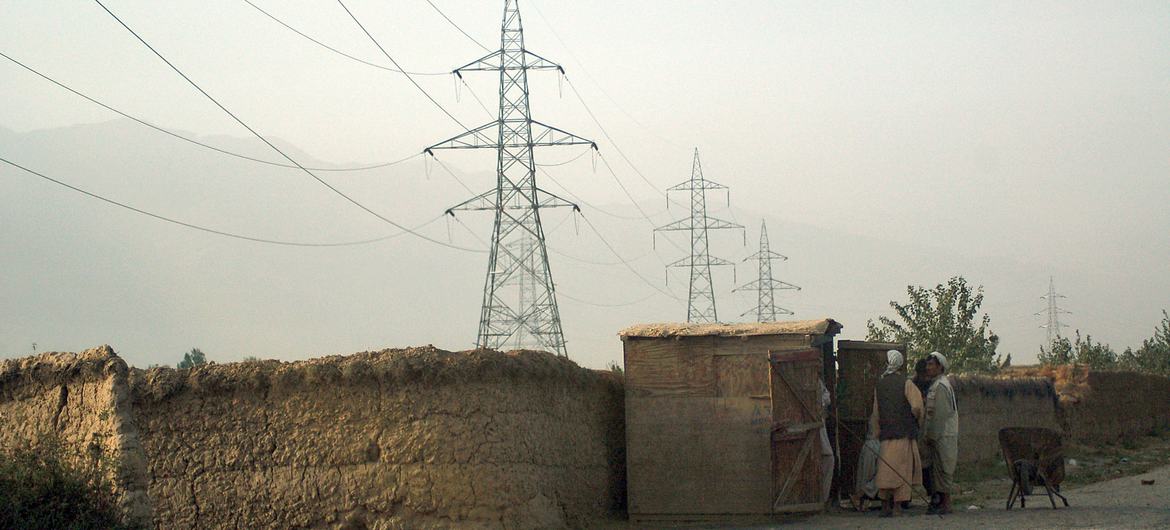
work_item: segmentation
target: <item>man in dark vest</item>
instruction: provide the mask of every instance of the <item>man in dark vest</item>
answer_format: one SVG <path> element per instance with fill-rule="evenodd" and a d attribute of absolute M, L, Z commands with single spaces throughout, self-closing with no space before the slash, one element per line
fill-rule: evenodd
<path fill-rule="evenodd" d="M 887 354 L 887 368 L 877 383 L 870 426 L 877 434 L 880 444 L 880 455 L 876 480 L 880 498 L 883 502 L 882 517 L 888 517 L 901 512 L 901 503 L 910 500 L 913 486 L 920 486 L 922 482 L 922 465 L 917 443 L 923 412 L 923 402 L 920 390 L 905 376 L 903 355 L 895 350 L 889 350 Z"/>

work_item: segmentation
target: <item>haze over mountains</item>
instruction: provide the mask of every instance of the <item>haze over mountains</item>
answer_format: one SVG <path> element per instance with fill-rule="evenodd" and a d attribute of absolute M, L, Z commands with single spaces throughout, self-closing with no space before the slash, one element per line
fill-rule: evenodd
<path fill-rule="evenodd" d="M 0 278 L 0 356 L 28 355 L 34 341 L 40 350 L 74 351 L 109 342 L 133 365 L 174 364 L 193 346 L 221 363 L 249 355 L 286 359 L 429 343 L 452 350 L 474 345 L 486 255 L 450 249 L 408 235 L 366 245 L 314 248 L 267 245 L 197 232 L 116 208 L 0 163 L 0 256 L 5 272 Z M 965 240 L 1014 239 L 1008 234 L 943 234 L 928 220 L 917 226 L 882 226 L 882 218 L 848 232 L 818 218 L 787 216 L 785 203 L 796 200 L 822 203 L 825 219 L 849 214 L 834 210 L 834 196 L 848 190 L 814 190 L 797 197 L 760 197 L 737 183 L 737 177 L 708 169 L 707 177 L 732 187 L 732 202 L 775 203 L 776 209 L 723 209 L 723 196 L 711 196 L 712 213 L 747 226 L 747 246 L 738 233 L 712 233 L 712 254 L 736 261 L 756 250 L 760 220 L 766 218 L 773 249 L 792 258 L 774 269 L 778 278 L 804 287 L 778 296 L 777 304 L 795 310 L 797 318 L 834 317 L 846 325 L 842 337 L 864 338 L 866 320 L 889 312 L 887 302 L 903 299 L 906 284 L 934 285 L 958 274 L 986 287 L 985 309 L 1002 341 L 1000 350 L 1018 363 L 1032 361 L 1044 335 L 1038 316 L 1049 274 L 1054 274 L 1072 325 L 1120 349 L 1148 337 L 1168 302 L 1167 241 L 1086 238 L 1093 243 L 1057 263 L 1042 263 L 1010 246 L 963 245 Z M 76 186 L 155 213 L 210 228 L 264 238 L 321 243 L 370 239 L 397 232 L 298 171 L 235 159 L 172 139 L 125 120 L 20 133 L 0 128 L 0 156 Z M 552 209 L 544 215 L 570 357 L 586 366 L 599 367 L 622 358 L 617 330 L 635 322 L 683 320 L 686 304 L 661 295 L 619 263 L 584 222 Z M 361 172 L 319 172 L 323 178 L 383 215 L 412 227 L 430 221 L 470 193 L 443 171 L 416 158 L 394 167 Z M 629 202 L 582 205 L 584 214 L 644 278 L 662 288 L 664 263 L 682 256 L 683 238 L 674 247 L 660 236 L 654 249 L 649 224 Z M 429 236 L 461 246 L 483 248 L 490 231 L 490 215 L 468 212 L 452 223 L 441 218 L 420 230 Z M 732 270 L 715 273 L 721 319 L 730 320 L 754 305 L 753 294 L 731 293 Z M 478 192 L 494 184 L 490 166 L 446 158 L 446 163 L 471 188 Z M 222 148 L 277 159 L 254 140 L 224 136 L 200 139 Z M 639 205 L 660 225 L 687 212 L 648 197 Z M 680 160 L 676 168 L 654 168 L 655 177 L 668 184 L 686 179 L 690 161 Z M 674 271 L 667 289 L 685 298 L 686 273 Z M 740 284 L 755 277 L 755 263 L 740 263 L 735 273 Z M 557 178 L 573 192 L 603 184 L 599 177 L 591 183 Z M 305 165 L 330 166 L 290 147 L 289 154 Z M 588 157 L 572 163 L 588 173 Z"/>

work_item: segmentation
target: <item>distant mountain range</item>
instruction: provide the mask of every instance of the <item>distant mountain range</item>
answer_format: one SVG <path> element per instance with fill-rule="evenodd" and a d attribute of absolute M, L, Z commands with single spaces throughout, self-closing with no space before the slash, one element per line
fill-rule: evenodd
<path fill-rule="evenodd" d="M 79 350 L 108 342 L 133 364 L 176 363 L 189 348 L 198 347 L 218 362 L 249 355 L 289 359 L 378 348 L 431 344 L 452 350 L 473 346 L 487 255 L 450 249 L 410 236 L 359 246 L 304 248 L 245 242 L 186 229 L 106 204 L 0 163 L 0 255 L 5 271 L 0 277 L 0 356 L 26 355 L 35 341 L 40 349 Z M 0 128 L 0 155 L 70 184 L 155 213 L 202 226 L 261 238 L 320 243 L 374 238 L 396 232 L 300 172 L 229 157 L 164 136 L 126 120 L 23 133 Z M 776 303 L 796 311 L 796 318 L 834 317 L 845 325 L 842 338 L 864 338 L 866 320 L 888 313 L 888 301 L 904 298 L 906 284 L 934 285 L 958 274 L 986 287 L 986 307 L 1002 346 L 1018 363 L 1032 361 L 1045 335 L 1033 313 L 1041 309 L 1050 267 L 999 256 L 967 255 L 924 242 L 876 238 L 830 230 L 811 219 L 789 219 L 781 213 L 737 210 L 719 212 L 747 226 L 746 245 L 738 234 L 712 234 L 712 253 L 737 262 L 755 250 L 761 219 L 766 219 L 773 249 L 792 258 L 775 266 L 775 275 L 804 289 L 778 294 Z M 544 215 L 570 356 L 585 366 L 599 367 L 621 359 L 620 329 L 636 322 L 684 320 L 685 303 L 662 296 L 623 266 L 584 223 L 575 223 L 565 211 L 552 211 Z M 443 209 L 470 195 L 456 181 L 417 158 L 393 167 L 361 172 L 320 172 L 321 177 L 381 214 L 409 226 L 435 220 L 420 230 L 432 238 L 466 247 L 482 247 L 490 228 L 488 215 L 463 214 L 454 222 L 440 218 Z M 1128 270 L 1084 272 L 1070 266 L 1057 287 L 1067 293 L 1076 285 L 1075 306 L 1093 309 L 1075 316 L 1076 326 L 1121 349 L 1148 335 L 1159 316 L 1159 294 L 1169 292 L 1164 266 L 1146 282 L 1127 282 Z M 651 242 L 651 226 L 685 214 L 683 207 L 664 213 L 660 196 L 639 204 L 655 218 L 648 223 L 631 203 L 583 206 L 584 213 L 641 276 L 662 289 L 665 263 L 682 256 L 685 240 Z M 731 293 L 732 270 L 715 273 L 720 316 L 730 321 L 755 304 L 751 294 Z M 280 159 L 256 140 L 218 136 L 200 140 L 267 160 Z M 461 172 L 475 192 L 492 185 L 491 171 Z M 673 271 L 667 289 L 685 297 L 686 273 Z M 739 284 L 755 278 L 755 263 L 740 263 L 734 272 Z M 290 146 L 283 146 L 304 165 L 329 167 Z"/>

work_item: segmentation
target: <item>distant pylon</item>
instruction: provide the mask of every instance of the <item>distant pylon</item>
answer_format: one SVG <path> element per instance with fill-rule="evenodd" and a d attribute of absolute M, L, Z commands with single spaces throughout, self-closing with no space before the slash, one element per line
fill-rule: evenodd
<path fill-rule="evenodd" d="M 1047 344 L 1049 348 L 1053 342 L 1061 336 L 1060 328 L 1068 326 L 1060 322 L 1059 315 L 1064 314 L 1071 314 L 1071 312 L 1064 310 L 1057 305 L 1057 299 L 1067 297 L 1056 293 L 1053 279 L 1050 275 L 1050 284 L 1048 294 L 1040 298 L 1047 301 L 1047 307 L 1046 311 L 1038 312 L 1034 315 L 1040 315 L 1046 312 L 1047 319 L 1047 323 L 1039 327 L 1047 330 Z"/>
<path fill-rule="evenodd" d="M 567 206 L 579 211 L 577 205 L 539 188 L 536 181 L 533 147 L 585 144 L 597 149 L 594 142 L 533 120 L 530 113 L 527 71 L 553 69 L 564 72 L 561 66 L 525 49 L 522 23 L 517 0 L 505 0 L 501 31 L 500 49 L 452 71 L 457 77 L 468 71 L 491 71 L 499 73 L 499 112 L 498 119 L 427 148 L 426 154 L 438 149 L 492 148 L 497 150 L 497 182 L 494 188 L 446 210 L 449 215 L 461 210 L 492 210 L 495 215 L 481 309 L 477 347 L 498 349 L 510 343 L 518 347 L 540 347 L 566 356 L 565 343 L 539 210 L 546 208 Z"/>
<path fill-rule="evenodd" d="M 761 220 L 761 232 L 758 252 L 746 257 L 743 261 L 754 259 L 758 260 L 758 279 L 737 288 L 733 291 L 758 291 L 758 297 L 757 306 L 742 313 L 740 317 L 755 313 L 758 322 L 773 322 L 777 320 L 777 315 L 793 315 L 793 311 L 780 307 L 776 307 L 774 301 L 774 290 L 800 290 L 800 287 L 790 283 L 774 279 L 772 273 L 772 260 L 788 260 L 786 256 L 771 251 L 765 222 Z"/>
<path fill-rule="evenodd" d="M 690 216 L 654 229 L 655 234 L 660 231 L 690 231 L 691 251 L 690 255 L 667 265 L 667 267 L 687 267 L 690 271 L 690 277 L 687 322 L 718 322 L 711 272 L 711 266 L 734 265 L 732 262 L 711 256 L 708 251 L 708 231 L 715 229 L 743 229 L 742 225 L 710 217 L 706 213 L 706 190 L 719 189 L 727 189 L 726 186 L 704 179 L 697 147 L 694 153 L 692 174 L 689 180 L 672 187 L 666 191 L 689 191 L 691 195 L 691 209 Z"/>

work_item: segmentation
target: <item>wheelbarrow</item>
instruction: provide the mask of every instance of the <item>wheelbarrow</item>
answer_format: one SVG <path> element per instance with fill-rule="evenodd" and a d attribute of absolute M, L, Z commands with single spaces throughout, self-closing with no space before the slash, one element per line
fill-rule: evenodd
<path fill-rule="evenodd" d="M 1065 507 L 1069 506 L 1068 500 L 1060 492 L 1060 486 L 1065 476 L 1064 458 L 1061 434 L 1053 429 L 1033 427 L 1010 427 L 1001 429 L 998 433 L 1001 450 L 1013 484 L 1007 502 L 1006 509 L 1011 510 L 1018 498 L 1021 508 L 1026 507 L 1026 497 L 1032 495 L 1035 487 L 1043 487 L 1054 509 L 1058 507 L 1054 499 L 1059 496 Z"/>

